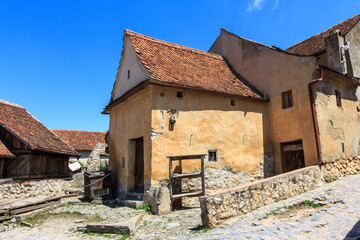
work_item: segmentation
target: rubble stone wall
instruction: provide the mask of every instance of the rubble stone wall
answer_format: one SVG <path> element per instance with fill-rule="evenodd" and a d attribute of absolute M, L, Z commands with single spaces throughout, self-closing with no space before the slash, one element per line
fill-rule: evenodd
<path fill-rule="evenodd" d="M 261 164 L 256 171 L 251 173 L 241 170 L 235 171 L 228 165 L 224 165 L 222 168 L 208 167 L 205 168 L 205 178 L 206 194 L 213 193 L 223 189 L 227 189 L 236 187 L 247 183 L 256 181 L 264 178 L 263 164 Z M 201 189 L 201 178 L 192 178 L 188 179 L 182 179 L 182 192 L 196 191 Z M 186 198 L 182 198 L 182 206 L 195 205 L 199 204 L 198 198 L 188 198 L 184 197 Z M 167 179 L 162 181 L 153 181 L 150 188 L 157 187 L 168 187 L 168 183 Z M 194 172 L 201 172 L 197 168 Z"/>
<path fill-rule="evenodd" d="M 332 162 L 325 162 L 323 166 L 322 167 L 322 172 L 324 176 L 325 179 L 328 180 L 332 178 L 336 178 L 345 176 L 353 174 L 360 173 L 360 156 L 358 156 L 353 158 L 351 157 L 336 160 Z"/>
<path fill-rule="evenodd" d="M 13 182 L 15 183 L 4 184 L 0 185 L 0 199 L 15 199 L 31 197 L 44 196 L 54 196 L 64 194 L 66 190 L 72 189 L 72 181 L 61 179 L 54 179 L 52 180 L 28 181 L 19 183 Z"/>
<path fill-rule="evenodd" d="M 222 223 L 222 221 L 231 217 L 245 214 L 260 207 L 264 206 L 287 197 L 311 190 L 323 184 L 324 182 L 320 168 L 317 166 L 312 166 L 282 174 L 250 183 L 234 188 L 228 189 L 204 196 L 199 198 L 200 202 L 202 223 L 206 226 L 215 226 Z"/>

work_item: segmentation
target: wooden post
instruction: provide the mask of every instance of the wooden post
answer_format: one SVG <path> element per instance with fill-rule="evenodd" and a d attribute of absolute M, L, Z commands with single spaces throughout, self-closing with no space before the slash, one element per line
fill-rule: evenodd
<path fill-rule="evenodd" d="M 202 177 L 201 175 L 202 183 L 202 194 L 204 197 L 205 193 L 205 172 L 204 157 L 206 156 L 202 156 L 201 159 L 201 173 Z"/>
<path fill-rule="evenodd" d="M 172 194 L 173 196 L 172 189 L 172 158 L 169 158 L 169 184 L 170 198 L 172 201 Z"/>

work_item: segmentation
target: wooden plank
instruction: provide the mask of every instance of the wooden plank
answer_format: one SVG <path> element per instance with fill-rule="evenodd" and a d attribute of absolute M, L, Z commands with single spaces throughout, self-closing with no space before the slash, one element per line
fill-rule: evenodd
<path fill-rule="evenodd" d="M 170 195 L 170 199 L 172 199 L 172 193 L 173 195 L 172 190 L 172 160 L 170 157 L 169 162 L 169 187 Z"/>
<path fill-rule="evenodd" d="M 176 174 L 172 175 L 172 178 L 177 179 L 188 178 L 192 178 L 201 177 L 202 175 L 201 171 L 200 173 L 190 173 L 180 174 Z"/>
<path fill-rule="evenodd" d="M 0 215 L 9 215 L 9 210 L 0 210 Z"/>
<path fill-rule="evenodd" d="M 205 195 L 205 188 L 206 190 L 205 181 L 205 160 L 204 162 L 205 156 L 202 156 L 201 159 L 201 172 L 202 188 L 202 195 Z"/>
<path fill-rule="evenodd" d="M 0 216 L 0 221 L 8 220 L 14 217 L 10 215 L 6 215 L 4 216 Z"/>
<path fill-rule="evenodd" d="M 33 205 L 41 204 L 46 202 L 53 201 L 57 200 L 61 198 L 61 196 L 57 196 L 48 198 L 47 197 L 41 198 L 23 199 L 18 201 L 17 202 L 1 206 L 0 205 L 0 210 L 13 210 L 19 208 L 25 207 Z"/>
<path fill-rule="evenodd" d="M 194 154 L 190 155 L 177 155 L 169 156 L 167 157 L 173 161 L 181 160 L 192 159 L 201 159 L 201 157 L 207 155 L 205 154 Z"/>
<path fill-rule="evenodd" d="M 301 144 L 294 144 L 292 145 L 283 145 L 283 151 L 298 151 L 303 150 L 303 145 Z"/>
<path fill-rule="evenodd" d="M 15 215 L 21 213 L 23 213 L 47 207 L 55 205 L 60 203 L 60 201 L 53 201 L 51 202 L 50 202 L 42 204 L 26 207 L 18 209 L 12 210 L 10 211 L 10 215 Z"/>
<path fill-rule="evenodd" d="M 176 194 L 172 195 L 172 199 L 180 198 L 185 197 L 191 197 L 202 196 L 202 191 L 197 191 L 195 192 L 185 192 L 178 194 Z"/>

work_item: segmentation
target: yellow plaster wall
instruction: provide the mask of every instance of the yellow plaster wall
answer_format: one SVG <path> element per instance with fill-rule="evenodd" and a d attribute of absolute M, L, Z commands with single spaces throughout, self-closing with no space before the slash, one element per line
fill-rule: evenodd
<path fill-rule="evenodd" d="M 317 83 L 314 87 L 316 108 L 319 127 L 320 142 L 323 162 L 331 162 L 338 159 L 353 156 L 351 157 L 357 156 L 357 154 L 359 143 L 359 113 L 357 109 L 358 103 L 356 95 L 355 96 L 356 87 L 348 83 L 341 79 L 337 79 L 325 74 L 324 81 Z M 342 107 L 337 107 L 336 100 L 335 89 L 340 91 Z M 345 152 L 342 154 L 342 143 L 344 143 L 345 148 Z"/>
<path fill-rule="evenodd" d="M 313 73 L 315 69 L 316 59 L 313 57 L 302 57 L 296 56 L 279 51 L 253 41 L 238 37 L 223 30 L 218 38 L 211 48 L 210 52 L 218 53 L 225 57 L 235 70 L 251 84 L 270 98 L 268 106 L 268 110 L 271 127 L 276 170 L 277 173 L 282 173 L 281 143 L 302 140 L 305 160 L 305 165 L 309 166 L 317 163 L 317 154 L 308 89 L 308 83 L 313 80 Z M 290 108 L 282 109 L 281 93 L 288 90 L 292 90 L 294 106 Z"/>
<path fill-rule="evenodd" d="M 182 89 L 154 86 L 152 91 L 153 95 L 153 105 L 151 126 L 155 135 L 152 140 L 152 180 L 157 180 L 168 179 L 168 155 L 191 154 L 196 154 L 207 153 L 209 149 L 217 149 L 218 163 L 209 163 L 206 156 L 206 166 L 213 167 L 221 167 L 226 164 L 230 166 L 236 171 L 241 169 L 250 172 L 254 172 L 260 165 L 262 161 L 264 152 L 272 152 L 270 140 L 270 128 L 267 124 L 266 103 L 252 100 L 237 98 L 233 98 L 204 92 L 189 90 L 185 90 L 183 98 L 177 98 L 177 91 Z M 189 160 L 184 162 L 183 167 L 184 171 L 191 171 L 201 166 L 195 161 Z M 169 110 L 176 109 L 175 117 L 176 121 L 173 131 L 169 131 Z M 230 104 L 231 98 L 235 100 L 235 107 Z M 162 92 L 163 97 L 159 96 Z"/>
<path fill-rule="evenodd" d="M 144 136 L 144 173 L 145 187 L 150 185 L 151 168 L 150 164 L 151 154 L 151 143 L 150 139 L 151 123 L 151 89 L 147 87 L 121 103 L 109 111 L 110 116 L 109 137 L 109 150 L 110 152 L 109 167 L 112 172 L 112 176 L 114 184 L 117 188 L 117 194 L 121 194 L 133 188 L 134 184 L 134 179 L 133 175 L 134 171 L 134 143 L 129 140 Z"/>

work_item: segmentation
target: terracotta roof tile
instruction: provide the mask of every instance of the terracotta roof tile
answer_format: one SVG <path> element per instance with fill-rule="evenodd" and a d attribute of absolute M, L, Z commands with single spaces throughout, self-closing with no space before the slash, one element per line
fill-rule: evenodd
<path fill-rule="evenodd" d="M 22 107 L 18 105 L 14 104 L 1 100 L 0 101 L 0 125 L 9 131 L 18 138 L 30 148 L 35 150 L 58 153 L 64 154 L 72 156 L 78 156 L 78 153 L 71 147 L 47 128 Z"/>
<path fill-rule="evenodd" d="M 129 39 L 140 60 L 149 73 L 151 79 L 164 83 L 180 85 L 183 86 L 228 94 L 261 99 L 261 93 L 256 91 L 257 90 L 244 80 L 240 80 L 231 70 L 221 55 L 210 53 L 176 44 L 159 40 L 127 30 L 125 30 L 125 34 Z"/>
<path fill-rule="evenodd" d="M 53 132 L 65 141 L 76 150 L 79 151 L 92 151 L 94 147 L 97 143 L 105 143 L 105 138 L 106 132 L 83 131 L 79 130 L 67 130 L 51 129 Z"/>
<path fill-rule="evenodd" d="M 286 52 L 298 55 L 311 56 L 315 56 L 320 53 L 324 51 L 326 48 L 325 42 L 325 38 L 329 36 L 335 32 L 336 30 L 340 30 L 341 35 L 345 35 L 359 22 L 360 18 L 360 14 L 359 14 L 340 23 L 324 31 L 305 40 L 290 47 L 285 50 Z"/>
<path fill-rule="evenodd" d="M 13 158 L 15 157 L 5 145 L 0 138 L 0 159 L 1 157 L 8 158 Z"/>

